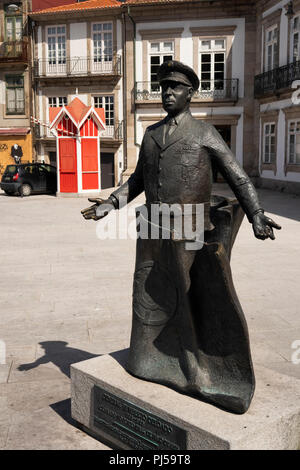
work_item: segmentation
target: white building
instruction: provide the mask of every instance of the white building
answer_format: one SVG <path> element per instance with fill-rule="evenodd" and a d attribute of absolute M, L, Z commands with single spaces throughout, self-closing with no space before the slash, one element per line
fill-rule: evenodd
<path fill-rule="evenodd" d="M 300 0 L 258 2 L 258 39 L 257 62 L 255 82 L 255 96 L 258 101 L 258 108 L 255 135 L 256 135 L 259 172 L 259 184 L 264 187 L 290 191 L 300 193 L 300 102 L 299 98 L 300 76 Z"/>
<path fill-rule="evenodd" d="M 56 151 L 55 138 L 49 128 L 49 107 L 61 107 L 71 102 L 76 95 L 87 106 L 103 107 L 105 110 L 106 128 L 101 137 L 101 189 L 118 185 L 123 169 L 123 93 L 121 4 L 116 0 L 90 1 L 55 7 L 30 14 L 34 24 L 34 34 L 35 52 L 33 72 L 34 76 L 35 98 L 36 138 L 35 143 L 38 160 L 56 164 Z"/>

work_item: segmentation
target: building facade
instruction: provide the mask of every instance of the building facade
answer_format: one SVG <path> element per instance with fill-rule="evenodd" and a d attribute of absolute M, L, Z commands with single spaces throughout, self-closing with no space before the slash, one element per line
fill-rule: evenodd
<path fill-rule="evenodd" d="M 101 189 L 119 184 L 123 168 L 123 127 L 124 123 L 123 108 L 122 22 L 120 2 L 113 0 L 89 0 L 85 2 L 61 6 L 32 13 L 31 17 L 34 22 L 34 64 L 33 62 L 35 125 L 35 145 L 38 160 L 56 164 L 57 159 L 55 138 L 49 127 L 49 111 L 51 107 L 61 107 L 68 104 L 77 96 L 85 105 L 105 109 L 106 130 L 101 133 Z"/>
<path fill-rule="evenodd" d="M 32 138 L 30 126 L 31 106 L 31 87 L 30 64 L 30 43 L 28 39 L 30 31 L 30 26 L 28 22 L 28 11 L 29 5 L 27 0 L 15 3 L 6 1 L 0 1 L 0 94 L 1 98 L 0 115 L 0 177 L 3 173 L 6 165 L 15 163 L 14 155 L 21 156 L 21 162 L 32 162 Z"/>
<path fill-rule="evenodd" d="M 300 0 L 242 0 L 235 2 L 220 0 L 88 0 L 84 2 L 45 9 L 31 14 L 34 25 L 34 51 L 33 74 L 34 79 L 35 149 L 38 159 L 54 163 L 56 159 L 55 139 L 47 126 L 50 107 L 61 107 L 77 96 L 86 104 L 104 108 L 107 128 L 102 137 L 101 152 L 103 171 L 103 182 L 101 189 L 121 183 L 128 178 L 136 166 L 139 150 L 146 127 L 162 119 L 166 115 L 161 105 L 160 89 L 156 79 L 157 69 L 162 62 L 169 59 L 179 60 L 194 68 L 200 79 L 200 88 L 192 99 L 191 109 L 195 118 L 206 120 L 215 125 L 256 185 L 300 193 L 300 100 L 297 96 L 296 80 L 300 80 Z"/>
<path fill-rule="evenodd" d="M 300 194 L 300 93 L 296 91 L 300 86 L 300 1 L 272 1 L 259 1 L 257 7 L 257 58 L 255 84 L 255 95 L 257 106 L 255 124 L 255 136 L 257 161 L 259 172 L 258 184 L 264 187 L 273 189 L 284 190 Z"/>
<path fill-rule="evenodd" d="M 205 120 L 215 125 L 249 175 L 257 177 L 257 168 L 253 159 L 254 148 L 253 135 L 254 104 L 253 91 L 255 68 L 255 54 L 256 26 L 255 1 L 228 2 L 224 1 L 184 1 L 176 0 L 167 2 L 127 0 L 123 7 L 126 11 L 126 50 L 127 142 L 127 176 L 135 166 L 145 128 L 163 118 L 166 114 L 162 108 L 159 85 L 156 80 L 157 69 L 162 62 L 169 59 L 179 60 L 192 67 L 200 78 L 200 87 L 192 99 L 191 110 L 194 118 Z"/>

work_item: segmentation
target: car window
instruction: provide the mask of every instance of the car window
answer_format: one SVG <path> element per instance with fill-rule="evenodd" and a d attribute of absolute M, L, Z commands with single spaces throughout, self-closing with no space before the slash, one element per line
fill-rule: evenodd
<path fill-rule="evenodd" d="M 5 170 L 5 173 L 9 173 L 14 174 L 17 172 L 17 166 L 15 165 L 8 165 Z"/>
<path fill-rule="evenodd" d="M 48 173 L 48 169 L 44 166 L 46 165 L 38 165 L 37 168 L 37 170 L 40 175 L 44 175 Z"/>
<path fill-rule="evenodd" d="M 35 167 L 32 165 L 28 165 L 21 167 L 23 171 L 23 172 L 33 174 L 35 171 Z"/>
<path fill-rule="evenodd" d="M 50 170 L 48 166 L 49 165 L 41 164 L 43 165 L 39 165 L 38 167 L 41 173 L 46 172 L 50 172 Z"/>

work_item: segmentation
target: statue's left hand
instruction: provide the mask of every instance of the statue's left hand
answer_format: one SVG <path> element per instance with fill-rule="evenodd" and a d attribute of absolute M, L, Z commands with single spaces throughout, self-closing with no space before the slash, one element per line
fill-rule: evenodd
<path fill-rule="evenodd" d="M 263 212 L 259 212 L 253 216 L 253 219 L 252 224 L 255 237 L 263 240 L 267 238 L 269 238 L 273 240 L 275 240 L 274 231 L 273 233 L 273 228 L 280 230 L 282 226 L 280 226 L 274 222 L 271 218 L 267 217 Z"/>

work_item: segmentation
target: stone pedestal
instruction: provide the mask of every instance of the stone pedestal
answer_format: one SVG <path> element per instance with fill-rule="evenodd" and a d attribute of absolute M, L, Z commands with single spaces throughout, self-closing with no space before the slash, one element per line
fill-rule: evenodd
<path fill-rule="evenodd" d="M 141 380 L 130 375 L 124 368 L 128 349 L 75 364 L 71 368 L 72 394 L 72 417 L 83 426 L 86 431 L 116 449 L 186 450 L 251 449 L 300 449 L 300 380 L 260 367 L 255 368 L 257 384 L 254 398 L 248 412 L 243 415 L 235 415 L 180 393 L 161 385 Z"/>

